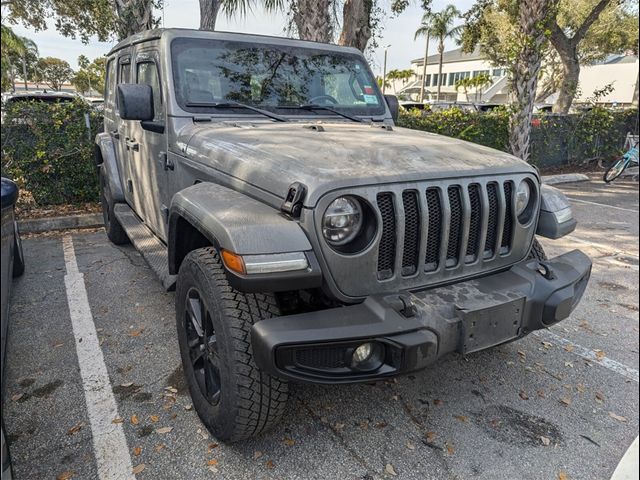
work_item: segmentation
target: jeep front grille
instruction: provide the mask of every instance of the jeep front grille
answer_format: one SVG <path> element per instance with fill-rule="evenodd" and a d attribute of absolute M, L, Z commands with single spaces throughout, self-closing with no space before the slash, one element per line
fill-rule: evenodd
<path fill-rule="evenodd" d="M 499 183 L 494 182 L 486 184 L 487 205 L 483 206 L 481 184 L 473 183 L 464 188 L 460 185 L 450 185 L 444 191 L 438 187 L 427 188 L 425 192 L 404 189 L 401 202 L 395 201 L 392 192 L 382 192 L 377 195 L 377 201 L 382 219 L 382 237 L 379 245 L 378 264 L 378 279 L 383 280 L 393 277 L 396 255 L 402 255 L 401 276 L 411 276 L 421 268 L 425 271 L 436 271 L 444 261 L 445 268 L 455 267 L 462 263 L 470 264 L 476 261 L 481 254 L 484 259 L 492 257 L 495 252 L 497 238 L 500 237 L 500 254 L 507 254 L 511 248 L 513 224 L 512 203 L 512 181 L 505 181 L 502 185 L 504 196 L 503 200 L 498 194 Z M 424 230 L 423 221 L 426 225 L 426 245 L 424 263 L 420 264 L 418 255 L 421 239 L 420 232 Z M 396 217 L 400 208 L 404 218 L 404 231 L 398 233 Z M 420 211 L 418 194 L 425 195 L 424 211 Z M 482 229 L 485 216 L 487 220 L 487 230 L 484 240 Z"/>
<path fill-rule="evenodd" d="M 526 225 L 520 224 L 514 216 L 514 201 L 515 187 L 523 178 L 529 178 L 535 186 L 539 183 L 530 173 L 469 178 L 463 178 L 365 186 L 342 191 L 334 191 L 319 202 L 316 219 L 317 228 L 321 229 L 322 213 L 333 199 L 341 195 L 355 195 L 368 203 L 376 217 L 377 232 L 371 245 L 361 252 L 354 254 L 343 254 L 333 249 L 325 242 L 321 242 L 324 257 L 338 290 L 347 296 L 359 297 L 392 291 L 418 289 L 505 268 L 525 258 L 529 251 L 537 223 L 533 221 Z M 534 194 L 539 207 L 539 195 L 537 189 Z"/>

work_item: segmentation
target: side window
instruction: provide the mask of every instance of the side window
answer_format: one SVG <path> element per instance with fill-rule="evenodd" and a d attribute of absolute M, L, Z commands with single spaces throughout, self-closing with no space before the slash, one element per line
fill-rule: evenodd
<path fill-rule="evenodd" d="M 128 54 L 127 56 L 118 58 L 119 65 L 118 70 L 118 76 L 117 83 L 131 83 L 131 68 L 130 57 Z M 118 100 L 119 99 L 115 98 L 115 105 L 116 111 L 118 108 Z"/>
<path fill-rule="evenodd" d="M 116 80 L 116 63 L 114 59 L 110 59 L 107 65 L 106 72 L 107 77 L 105 84 L 105 101 L 109 103 L 113 103 L 114 101 L 115 90 Z"/>
<path fill-rule="evenodd" d="M 162 98 L 158 70 L 156 64 L 150 61 L 137 63 L 137 84 L 143 84 L 150 85 L 153 93 L 154 111 L 154 120 L 161 120 L 163 116 Z"/>

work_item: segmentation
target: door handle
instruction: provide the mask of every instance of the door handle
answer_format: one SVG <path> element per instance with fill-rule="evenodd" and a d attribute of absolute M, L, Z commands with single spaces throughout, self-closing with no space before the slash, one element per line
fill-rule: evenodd
<path fill-rule="evenodd" d="M 118 130 L 114 130 L 111 132 L 112 134 L 115 139 L 119 139 L 120 138 L 120 134 Z"/>
<path fill-rule="evenodd" d="M 137 143 L 134 139 L 127 137 L 125 139 L 125 143 L 127 150 L 139 151 L 139 143 Z"/>

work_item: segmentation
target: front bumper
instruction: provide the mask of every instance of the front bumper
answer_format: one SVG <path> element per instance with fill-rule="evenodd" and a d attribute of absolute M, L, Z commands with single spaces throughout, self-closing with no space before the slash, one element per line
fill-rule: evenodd
<path fill-rule="evenodd" d="M 582 297 L 591 274 L 591 260 L 580 251 L 576 250 L 544 262 L 529 260 L 515 265 L 506 271 L 481 278 L 424 291 L 370 296 L 362 304 L 263 320 L 253 326 L 251 334 L 255 361 L 261 369 L 279 378 L 310 383 L 348 383 L 376 380 L 424 368 L 449 352 L 471 353 L 522 337 L 532 331 L 548 327 L 568 317 Z M 372 342 L 379 356 L 379 363 L 365 368 L 354 368 L 351 358 L 354 349 L 364 342 Z"/>

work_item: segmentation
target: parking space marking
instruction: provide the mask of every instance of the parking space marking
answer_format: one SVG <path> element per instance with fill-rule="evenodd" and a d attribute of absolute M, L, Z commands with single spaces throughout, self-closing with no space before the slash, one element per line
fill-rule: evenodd
<path fill-rule="evenodd" d="M 599 243 L 586 240 L 579 238 L 571 234 L 566 236 L 565 238 L 587 245 L 597 248 L 612 252 L 617 255 L 619 254 L 636 259 L 640 258 L 636 254 L 623 251 L 617 250 L 610 245 L 606 245 Z"/>
<path fill-rule="evenodd" d="M 67 234 L 63 239 L 63 249 L 67 274 L 64 277 L 70 314 L 78 359 L 93 440 L 94 455 L 96 459 L 98 475 L 101 480 L 136 478 L 132 475 L 132 463 L 123 429 L 121 423 L 112 423 L 118 416 L 117 406 L 98 339 L 86 292 L 83 275 L 78 269 L 72 238 Z"/>
<path fill-rule="evenodd" d="M 568 196 L 571 201 L 598 206 L 603 207 L 619 210 L 636 213 L 640 212 L 638 210 L 621 207 L 614 206 L 600 203 L 588 201 L 587 200 L 577 199 L 573 197 L 569 194 Z"/>
<path fill-rule="evenodd" d="M 609 358 L 605 356 L 599 358 L 596 352 L 573 342 L 560 336 L 549 330 L 539 330 L 533 333 L 537 336 L 562 347 L 570 347 L 570 352 L 594 363 L 602 366 L 614 372 L 639 383 L 639 371 L 634 369 Z"/>

